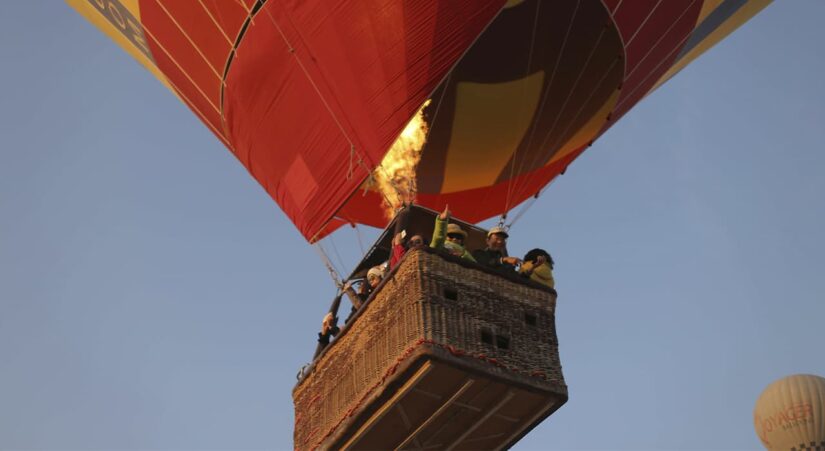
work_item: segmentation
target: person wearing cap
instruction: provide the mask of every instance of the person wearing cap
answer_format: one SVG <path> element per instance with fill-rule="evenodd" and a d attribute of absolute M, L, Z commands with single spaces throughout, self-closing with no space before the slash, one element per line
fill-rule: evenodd
<path fill-rule="evenodd" d="M 351 312 L 346 321 L 358 310 L 369 297 L 372 292 L 381 282 L 385 275 L 385 269 L 383 264 L 370 268 L 367 274 L 366 280 L 361 282 L 360 289 L 356 292 L 352 285 L 354 281 L 350 280 L 343 285 L 343 290 L 353 304 Z"/>
<path fill-rule="evenodd" d="M 531 250 L 525 255 L 523 264 L 521 266 L 519 272 L 522 276 L 528 278 L 533 281 L 554 289 L 554 279 L 552 271 L 554 264 L 553 260 L 549 253 L 542 249 L 537 248 Z"/>
<path fill-rule="evenodd" d="M 515 274 L 515 267 L 522 262 L 518 258 L 507 256 L 506 245 L 508 234 L 505 228 L 501 226 L 496 226 L 488 231 L 486 243 L 487 248 L 475 250 L 472 254 L 476 261 L 480 264 L 496 270 L 503 273 Z"/>
<path fill-rule="evenodd" d="M 430 247 L 444 250 L 451 254 L 473 262 L 476 261 L 470 253 L 465 249 L 464 244 L 467 234 L 458 224 L 449 223 L 450 215 L 449 207 L 445 205 L 445 209 L 440 215 L 436 217 L 435 223 L 435 227 Z"/>
<path fill-rule="evenodd" d="M 371 289 L 375 289 L 377 286 L 383 279 L 385 275 L 385 267 L 383 263 L 374 267 L 370 268 L 367 274 L 367 281 Z"/>

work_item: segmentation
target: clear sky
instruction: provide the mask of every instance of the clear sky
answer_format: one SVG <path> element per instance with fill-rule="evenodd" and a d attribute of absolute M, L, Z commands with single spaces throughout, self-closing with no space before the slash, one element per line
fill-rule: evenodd
<path fill-rule="evenodd" d="M 311 358 L 315 332 L 335 290 L 319 258 L 263 190 L 195 117 L 131 58 L 62 2 L 20 1 L 0 5 L 0 138 L 0 449 L 290 449 L 294 414 L 290 395 L 298 368 Z M 514 227 L 509 248 L 518 254 L 539 245 L 554 254 L 559 298 L 557 320 L 563 366 L 571 401 L 517 445 L 516 449 L 754 449 L 760 446 L 752 427 L 752 410 L 758 394 L 770 382 L 789 373 L 825 374 L 825 294 L 825 236 L 825 1 L 788 0 L 775 3 L 636 107 L 569 168 Z M 334 241 L 346 268 L 359 252 L 354 233 L 346 231 Z M 363 229 L 365 242 L 375 234 Z"/>

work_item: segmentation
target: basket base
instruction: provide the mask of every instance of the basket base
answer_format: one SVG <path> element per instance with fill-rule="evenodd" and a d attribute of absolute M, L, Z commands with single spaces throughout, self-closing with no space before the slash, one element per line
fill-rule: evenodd
<path fill-rule="evenodd" d="M 566 390 L 557 390 L 546 384 L 502 373 L 491 373 L 488 364 L 479 364 L 466 358 L 456 357 L 437 347 L 425 346 L 392 376 L 386 380 L 383 389 L 372 397 L 358 415 L 352 418 L 337 437 L 331 437 L 323 448 L 342 449 L 453 449 L 460 450 L 499 449 L 509 447 L 567 401 Z"/>

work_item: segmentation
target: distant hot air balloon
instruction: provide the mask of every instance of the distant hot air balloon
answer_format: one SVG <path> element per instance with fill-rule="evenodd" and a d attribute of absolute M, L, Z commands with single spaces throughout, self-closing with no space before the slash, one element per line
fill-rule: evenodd
<path fill-rule="evenodd" d="M 754 408 L 754 424 L 757 434 L 765 447 L 771 450 L 825 450 L 825 378 L 816 375 L 800 374 L 785 377 L 770 384 L 759 397 Z"/>
<path fill-rule="evenodd" d="M 415 182 L 418 204 L 440 210 L 448 202 L 455 216 L 474 223 L 503 213 L 541 191 L 596 139 L 644 97 L 771 2 L 767 0 L 547 0 L 315 0 L 293 1 L 233 0 L 68 0 L 69 4 L 118 43 L 182 100 L 222 141 L 277 202 L 308 241 L 317 241 L 345 223 L 386 226 L 381 197 L 369 183 L 391 144 L 420 107 L 431 98 L 423 113 L 430 127 Z"/>

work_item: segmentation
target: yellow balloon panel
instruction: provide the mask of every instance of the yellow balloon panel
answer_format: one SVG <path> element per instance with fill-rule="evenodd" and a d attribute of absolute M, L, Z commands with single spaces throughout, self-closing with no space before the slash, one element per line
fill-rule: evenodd
<path fill-rule="evenodd" d="M 691 47 L 689 51 L 685 52 L 671 68 L 659 79 L 654 87 L 648 92 L 653 92 L 689 64 L 725 38 L 759 12 L 770 4 L 772 0 L 750 0 L 742 6 L 732 15 L 719 24 L 709 33 Z M 722 2 L 718 0 L 709 0 L 704 3 L 697 24 L 697 28 L 703 27 L 705 19 L 718 9 Z"/>
<path fill-rule="evenodd" d="M 114 0 L 100 1 L 78 0 L 67 0 L 67 4 L 74 9 L 105 34 L 142 65 L 170 90 L 177 95 L 175 91 L 155 64 L 140 19 L 140 10 L 138 0 Z"/>
<path fill-rule="evenodd" d="M 522 79 L 494 84 L 463 82 L 457 85 L 456 111 L 446 162 L 447 177 L 441 192 L 447 193 L 493 185 L 523 139 L 533 119 L 540 98 L 545 76 L 543 70 Z M 496 108 L 485 107 L 496 104 Z"/>

